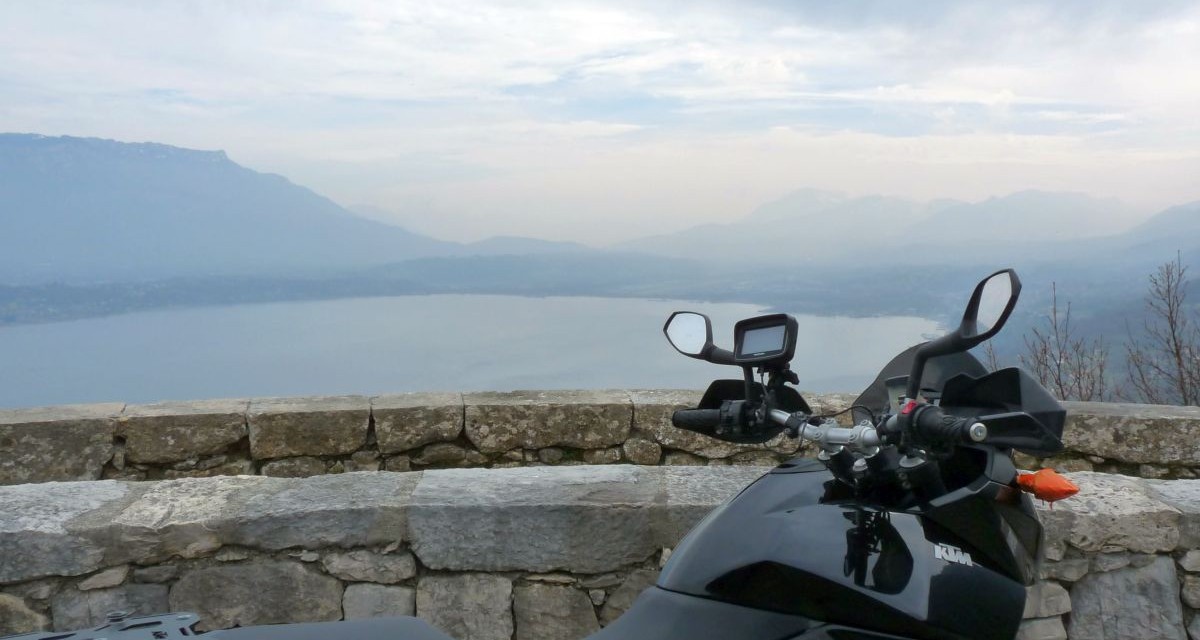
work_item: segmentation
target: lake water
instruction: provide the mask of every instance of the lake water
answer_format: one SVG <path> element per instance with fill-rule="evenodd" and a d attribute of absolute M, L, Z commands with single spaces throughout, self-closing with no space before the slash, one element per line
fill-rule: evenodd
<path fill-rule="evenodd" d="M 432 295 L 330 300 L 165 310 L 67 322 L 0 328 L 0 407 L 111 401 L 139 403 L 170 399 L 386 393 L 408 391 L 621 388 L 703 388 L 712 378 L 740 376 L 737 370 L 684 357 L 671 349 L 660 328 L 671 311 L 685 309 L 709 314 L 719 346 L 731 347 L 734 321 L 766 312 L 758 306 L 661 300 L 570 297 L 535 298 L 477 295 Z M 860 391 L 891 356 L 939 329 L 933 321 L 912 317 L 850 318 L 797 315 L 801 330 L 793 369 L 801 376 L 801 389 L 815 391 Z"/>

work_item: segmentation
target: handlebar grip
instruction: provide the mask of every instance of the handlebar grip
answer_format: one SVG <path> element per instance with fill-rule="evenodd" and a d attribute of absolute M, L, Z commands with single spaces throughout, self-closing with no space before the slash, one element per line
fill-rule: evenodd
<path fill-rule="evenodd" d="M 920 409 L 914 419 L 914 433 L 922 442 L 943 443 L 957 443 L 970 441 L 968 426 L 974 421 L 967 418 L 959 418 L 945 415 L 938 407 L 927 406 Z"/>
<path fill-rule="evenodd" d="M 686 409 L 675 411 L 672 416 L 672 423 L 675 427 L 702 432 L 712 432 L 720 423 L 721 410 L 717 409 Z"/>

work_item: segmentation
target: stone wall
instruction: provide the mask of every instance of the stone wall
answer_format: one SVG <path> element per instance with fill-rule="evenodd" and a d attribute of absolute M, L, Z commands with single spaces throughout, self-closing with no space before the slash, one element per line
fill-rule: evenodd
<path fill-rule="evenodd" d="M 670 426 L 670 415 L 675 409 L 695 406 L 701 393 L 693 391 L 642 390 L 487 393 L 445 393 L 174 402 L 145 405 L 103 404 L 0 411 L 0 484 L 95 479 L 149 480 L 231 475 L 294 477 L 367 470 L 405 471 L 457 467 L 501 467 L 596 464 L 681 465 L 770 465 L 797 455 L 799 443 L 780 437 L 762 446 L 734 446 Z M 1064 438 L 1069 450 L 1051 460 L 1019 459 L 1027 469 L 1046 465 L 1063 471 L 1092 470 L 1151 478 L 1200 478 L 1200 439 L 1192 435 L 1200 426 L 1200 408 L 1067 402 L 1070 415 Z M 819 412 L 845 409 L 853 395 L 810 395 L 810 402 Z"/>
<path fill-rule="evenodd" d="M 670 426 L 670 415 L 677 408 L 694 407 L 702 394 L 694 391 L 540 391 L 504 393 L 440 393 L 174 402 L 145 405 L 101 404 L 0 411 L 0 484 L 99 479 L 148 480 L 235 475 L 298 477 L 353 471 L 403 471 L 458 467 L 504 467 L 583 464 L 696 465 L 713 464 L 772 465 L 796 455 L 799 443 L 780 437 L 762 446 L 735 446 Z M 845 408 L 849 395 L 814 396 L 813 405 L 823 411 Z"/>
<path fill-rule="evenodd" d="M 0 487 L 0 634 L 48 628 L 67 629 L 98 623 L 108 610 L 193 611 L 203 615 L 206 628 L 414 613 L 456 637 L 477 640 L 576 640 L 616 618 L 654 578 L 671 548 L 697 520 L 766 470 L 760 467 L 650 467 L 611 465 L 490 470 L 464 469 L 401 473 L 367 472 L 294 479 L 243 476 L 150 482 L 106 481 L 31 484 Z M 1080 471 L 1070 476 L 1082 489 L 1080 496 L 1040 511 L 1047 528 L 1048 558 L 1041 581 L 1029 591 L 1021 639 L 1186 639 L 1200 634 L 1200 480 L 1150 480 Z"/>

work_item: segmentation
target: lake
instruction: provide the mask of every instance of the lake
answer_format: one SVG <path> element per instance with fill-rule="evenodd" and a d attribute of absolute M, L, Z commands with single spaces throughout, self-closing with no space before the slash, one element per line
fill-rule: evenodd
<path fill-rule="evenodd" d="M 624 388 L 703 388 L 712 378 L 741 376 L 737 370 L 684 357 L 673 350 L 662 335 L 662 326 L 671 311 L 687 309 L 709 314 L 718 345 L 731 348 L 734 321 L 767 312 L 756 305 L 657 300 L 574 297 L 535 298 L 482 295 L 427 295 L 278 303 L 165 310 L 74 321 L 0 328 L 0 407 L 14 407 L 105 401 L 140 402 L 210 398 L 388 393 L 405 391 Z M 891 356 L 939 329 L 934 321 L 910 317 L 850 318 L 797 315 L 801 329 L 793 367 L 806 391 L 860 391 Z"/>

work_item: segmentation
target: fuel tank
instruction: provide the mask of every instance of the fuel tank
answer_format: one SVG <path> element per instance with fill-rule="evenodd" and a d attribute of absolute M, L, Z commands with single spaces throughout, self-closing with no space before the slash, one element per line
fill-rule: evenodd
<path fill-rule="evenodd" d="M 868 508 L 850 501 L 829 499 L 833 476 L 817 461 L 800 460 L 767 474 L 703 520 L 677 547 L 660 575 L 658 586 L 671 592 L 858 629 L 911 638 L 1012 640 L 1022 617 L 1026 591 L 1020 582 L 1002 571 L 956 533 L 920 514 Z"/>

